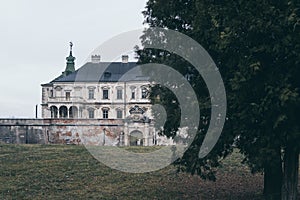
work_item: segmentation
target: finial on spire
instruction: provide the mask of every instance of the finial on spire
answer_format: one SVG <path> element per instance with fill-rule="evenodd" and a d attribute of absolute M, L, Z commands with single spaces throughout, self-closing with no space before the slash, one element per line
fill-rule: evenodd
<path fill-rule="evenodd" d="M 70 53 L 68 57 L 66 58 L 67 62 L 67 64 L 66 68 L 64 72 L 64 76 L 66 76 L 74 72 L 75 70 L 75 61 L 74 63 L 75 57 L 73 57 L 72 52 L 73 43 L 71 42 L 69 42 L 70 48 Z"/>
<path fill-rule="evenodd" d="M 70 45 L 70 51 L 72 51 L 73 44 L 71 40 Z"/>

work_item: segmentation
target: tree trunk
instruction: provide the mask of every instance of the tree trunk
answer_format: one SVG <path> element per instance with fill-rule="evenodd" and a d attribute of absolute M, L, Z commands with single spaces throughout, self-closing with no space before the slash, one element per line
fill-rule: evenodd
<path fill-rule="evenodd" d="M 282 178 L 282 168 L 281 153 L 279 148 L 276 152 L 277 152 L 277 156 L 270 163 L 266 163 L 264 167 L 264 195 L 266 200 L 280 200 L 281 198 Z"/>
<path fill-rule="evenodd" d="M 298 185 L 299 165 L 299 149 L 295 146 L 290 145 L 286 148 L 284 158 L 283 186 L 282 184 L 282 200 L 297 200 L 297 189 Z"/>

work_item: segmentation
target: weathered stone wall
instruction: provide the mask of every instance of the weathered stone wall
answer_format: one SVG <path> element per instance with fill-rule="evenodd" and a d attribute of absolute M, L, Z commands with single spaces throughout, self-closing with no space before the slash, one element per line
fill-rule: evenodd
<path fill-rule="evenodd" d="M 120 136 L 123 130 L 123 120 L 104 120 L 90 119 L 86 120 L 58 119 L 0 119 L 0 142 L 22 144 L 47 144 L 51 143 L 60 144 L 84 144 L 82 143 L 93 145 L 123 145 L 124 142 Z"/>
<path fill-rule="evenodd" d="M 77 144 L 100 145 L 123 145 L 123 141 L 120 141 L 120 136 L 123 130 L 123 120 L 115 120 L 81 119 L 80 120 L 64 119 L 58 120 L 50 119 L 43 122 L 47 124 L 47 132 L 46 134 L 48 143 L 58 143 Z"/>
<path fill-rule="evenodd" d="M 44 134 L 45 132 L 45 128 L 42 124 L 42 120 L 22 119 L 0 119 L 0 142 L 6 143 L 27 144 L 42 144 L 46 143 Z"/>
<path fill-rule="evenodd" d="M 84 142 L 92 144 L 102 145 L 106 143 L 108 145 L 120 145 L 120 141 L 119 137 L 122 132 L 123 128 L 121 120 L 72 120 L 66 119 L 62 120 L 44 119 L 0 119 L 0 142 L 8 143 L 25 144 L 37 144 L 58 143 L 77 144 L 81 144 Z"/>
<path fill-rule="evenodd" d="M 133 145 L 131 136 L 137 133 L 141 133 L 143 141 L 139 140 L 136 145 L 150 146 L 155 145 L 168 145 L 173 144 L 172 140 L 162 136 L 158 136 L 155 132 L 153 125 L 140 122 L 133 122 L 129 123 L 123 120 L 110 119 L 0 119 L 0 143 L 29 144 L 77 144 L 96 145 L 119 146 L 126 146 Z"/>

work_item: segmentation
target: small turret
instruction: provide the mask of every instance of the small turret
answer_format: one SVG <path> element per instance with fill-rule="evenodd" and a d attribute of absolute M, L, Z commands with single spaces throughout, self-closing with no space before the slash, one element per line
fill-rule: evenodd
<path fill-rule="evenodd" d="M 73 58 L 72 51 L 73 44 L 74 43 L 70 42 L 70 53 L 68 57 L 66 57 L 67 63 L 65 71 L 63 73 L 64 76 L 67 76 L 75 71 L 75 62 L 74 62 L 76 58 L 74 56 Z"/>

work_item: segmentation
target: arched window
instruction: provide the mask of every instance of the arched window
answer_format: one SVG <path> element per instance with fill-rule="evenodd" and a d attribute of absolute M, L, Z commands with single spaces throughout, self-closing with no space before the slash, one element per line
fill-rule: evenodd
<path fill-rule="evenodd" d="M 61 106 L 59 109 L 59 117 L 62 118 L 67 118 L 68 116 L 68 110 L 66 106 Z"/>
<path fill-rule="evenodd" d="M 142 99 L 146 99 L 148 96 L 148 89 L 144 86 L 142 86 L 141 89 L 141 97 Z"/>
<path fill-rule="evenodd" d="M 69 109 L 69 118 L 78 118 L 78 108 L 75 106 L 71 106 Z"/>
<path fill-rule="evenodd" d="M 55 106 L 51 106 L 50 109 L 51 114 L 51 118 L 57 118 L 58 116 L 58 108 Z"/>

